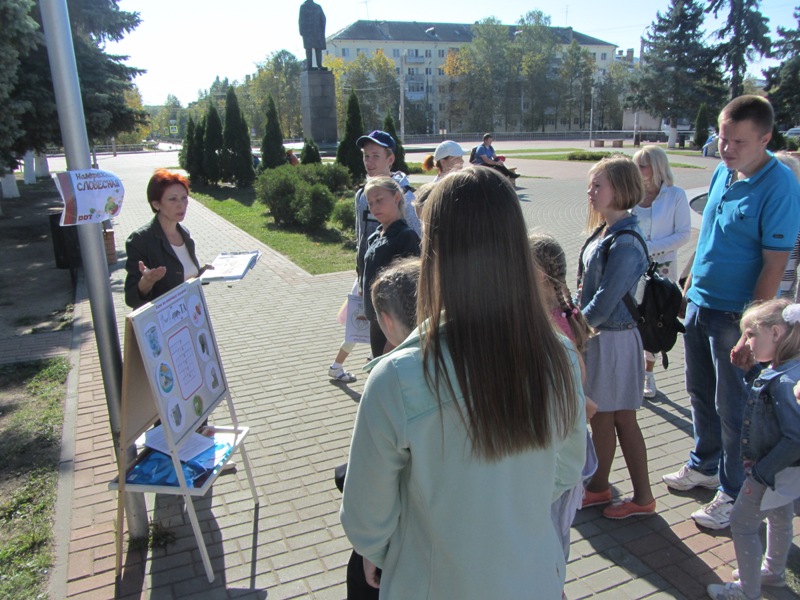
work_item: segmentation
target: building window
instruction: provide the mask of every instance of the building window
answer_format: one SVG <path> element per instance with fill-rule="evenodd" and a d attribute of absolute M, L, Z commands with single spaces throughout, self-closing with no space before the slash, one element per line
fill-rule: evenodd
<path fill-rule="evenodd" d="M 438 93 L 441 94 L 442 94 L 446 93 L 446 87 L 443 85 L 439 85 L 438 88 Z"/>
<path fill-rule="evenodd" d="M 592 60 L 596 62 L 597 56 L 595 52 L 592 52 L 591 54 Z"/>
<path fill-rule="evenodd" d="M 412 93 L 419 93 L 424 92 L 424 86 L 422 82 L 409 82 L 408 87 L 408 91 Z"/>
<path fill-rule="evenodd" d="M 428 75 L 432 75 L 432 68 L 428 67 L 426 68 L 425 69 L 425 74 Z"/>
<path fill-rule="evenodd" d="M 444 103 L 439 103 L 439 111 L 445 111 L 446 109 L 446 104 Z"/>
<path fill-rule="evenodd" d="M 602 54 L 601 52 L 601 61 L 606 61 L 607 59 L 607 53 L 603 52 Z"/>
<path fill-rule="evenodd" d="M 530 107 L 530 103 L 526 101 L 524 101 L 523 104 L 523 110 L 528 110 Z"/>
<path fill-rule="evenodd" d="M 547 117 L 545 121 L 546 121 L 546 125 L 553 126 L 551 125 L 555 125 L 555 119 L 551 117 Z"/>
<path fill-rule="evenodd" d="M 444 49 L 439 49 L 438 52 L 438 57 L 441 58 L 445 58 L 446 52 Z"/>
<path fill-rule="evenodd" d="M 431 49 L 426 49 L 425 52 L 425 57 L 429 58 L 432 57 L 432 53 Z"/>
<path fill-rule="evenodd" d="M 418 57 L 419 55 L 419 50 L 417 49 L 408 49 L 407 52 L 407 56 L 412 57 Z"/>
<path fill-rule="evenodd" d="M 401 72 L 401 71 L 400 67 L 395 67 L 395 71 L 398 76 Z"/>
<path fill-rule="evenodd" d="M 560 120 L 560 124 L 562 125 L 566 125 L 568 124 L 568 120 L 566 117 L 562 117 Z"/>
<path fill-rule="evenodd" d="M 579 125 L 580 123 L 579 117 L 574 117 L 573 120 L 573 124 L 575 125 Z"/>
<path fill-rule="evenodd" d="M 419 73 L 419 71 L 418 67 L 408 67 L 407 73 L 409 74 L 407 75 L 415 75 Z"/>
<path fill-rule="evenodd" d="M 342 48 L 341 51 L 341 56 L 344 58 L 346 58 L 350 56 L 350 49 L 348 48 Z"/>
<path fill-rule="evenodd" d="M 396 48 L 392 50 L 392 54 L 393 58 L 400 58 L 401 54 L 401 53 L 400 49 Z"/>
<path fill-rule="evenodd" d="M 444 76 L 445 74 L 445 73 L 444 69 L 440 67 L 439 69 L 438 67 L 438 75 L 440 76 Z"/>

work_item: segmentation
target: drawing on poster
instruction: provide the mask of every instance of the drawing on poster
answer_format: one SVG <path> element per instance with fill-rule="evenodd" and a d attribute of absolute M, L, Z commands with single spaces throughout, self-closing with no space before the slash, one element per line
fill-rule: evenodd
<path fill-rule="evenodd" d="M 204 324 L 205 317 L 202 303 L 198 295 L 192 295 L 189 299 L 189 310 L 192 321 L 196 327 L 200 327 Z"/>
<path fill-rule="evenodd" d="M 173 390 L 174 384 L 174 378 L 173 371 L 169 364 L 165 362 L 160 362 L 158 368 L 157 367 L 156 379 L 158 383 L 158 388 L 162 394 L 168 394 Z"/>
<path fill-rule="evenodd" d="M 170 400 L 167 413 L 170 426 L 174 432 L 180 432 L 184 419 L 183 410 L 178 400 Z"/>
<path fill-rule="evenodd" d="M 210 344 L 209 342 L 210 336 L 207 330 L 203 329 L 197 333 L 197 342 L 198 352 L 203 360 L 206 361 L 210 360 L 211 357 Z"/>
<path fill-rule="evenodd" d="M 162 344 L 161 337 L 158 331 L 158 329 L 155 323 L 148 325 L 145 329 L 145 337 L 146 339 L 153 358 L 157 358 L 162 353 Z"/>
<path fill-rule="evenodd" d="M 194 348 L 190 331 L 188 327 L 182 327 L 168 339 L 168 346 L 177 376 L 182 398 L 187 399 L 203 385 L 202 375 Z"/>
<path fill-rule="evenodd" d="M 199 395 L 195 395 L 193 399 L 193 406 L 195 414 L 199 417 L 203 414 L 204 407 L 203 398 Z"/>
<path fill-rule="evenodd" d="M 218 369 L 215 363 L 211 362 L 206 366 L 205 377 L 205 381 L 206 387 L 214 391 L 216 391 L 220 386 L 220 382 L 218 373 Z"/>

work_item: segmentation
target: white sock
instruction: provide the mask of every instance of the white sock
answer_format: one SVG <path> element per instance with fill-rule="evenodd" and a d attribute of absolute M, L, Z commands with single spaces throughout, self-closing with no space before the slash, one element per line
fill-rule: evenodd
<path fill-rule="evenodd" d="M 333 362 L 330 367 L 330 368 L 335 370 L 340 368 L 343 366 L 342 364 L 337 362 Z"/>

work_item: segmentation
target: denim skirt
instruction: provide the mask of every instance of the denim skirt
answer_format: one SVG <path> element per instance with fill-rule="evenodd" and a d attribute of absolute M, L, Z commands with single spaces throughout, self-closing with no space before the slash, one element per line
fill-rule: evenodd
<path fill-rule="evenodd" d="M 643 388 L 645 368 L 643 349 L 639 331 L 635 328 L 618 331 L 601 330 L 593 337 L 589 339 L 583 356 L 586 367 L 586 379 L 584 387 L 585 394 L 598 404 L 598 412 L 611 412 L 621 410 L 636 410 L 641 407 L 643 400 Z"/>

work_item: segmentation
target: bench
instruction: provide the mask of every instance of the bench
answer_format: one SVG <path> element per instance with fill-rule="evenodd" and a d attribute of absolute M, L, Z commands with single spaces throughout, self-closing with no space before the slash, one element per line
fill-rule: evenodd
<path fill-rule="evenodd" d="M 623 140 L 613 140 L 612 143 L 612 147 L 615 148 L 622 148 L 623 146 Z"/>
<path fill-rule="evenodd" d="M 604 147 L 605 143 L 605 141 L 604 140 L 600 140 L 594 139 L 593 142 L 594 147 L 598 147 L 600 148 Z"/>

